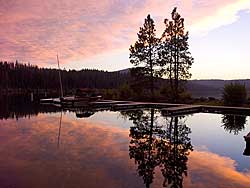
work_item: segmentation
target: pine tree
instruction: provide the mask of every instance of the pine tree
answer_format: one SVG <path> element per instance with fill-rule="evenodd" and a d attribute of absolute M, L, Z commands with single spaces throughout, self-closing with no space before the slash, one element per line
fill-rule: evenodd
<path fill-rule="evenodd" d="M 156 36 L 156 31 L 154 22 L 152 18 L 148 15 L 144 22 L 143 27 L 140 27 L 139 33 L 136 35 L 138 35 L 138 39 L 135 43 L 135 44 L 130 46 L 130 61 L 135 67 L 140 68 L 136 70 L 140 70 L 138 74 L 142 75 L 146 78 L 148 78 L 150 90 L 151 92 L 151 96 L 152 100 L 154 98 L 154 94 L 155 84 L 154 78 L 160 76 L 160 72 L 158 64 L 158 60 L 157 45 L 159 40 Z"/>
<path fill-rule="evenodd" d="M 185 31 L 184 24 L 184 20 L 177 11 L 177 8 L 174 8 L 171 15 L 172 20 L 165 19 L 164 23 L 166 27 L 161 39 L 161 43 L 160 47 L 159 52 L 160 61 L 163 66 L 165 70 L 165 74 L 168 76 L 172 93 L 173 101 L 177 101 L 179 97 L 179 92 L 183 91 L 182 83 L 188 79 L 191 78 L 191 74 L 189 70 L 194 61 L 189 50 L 188 40 L 189 38 L 189 33 Z"/>

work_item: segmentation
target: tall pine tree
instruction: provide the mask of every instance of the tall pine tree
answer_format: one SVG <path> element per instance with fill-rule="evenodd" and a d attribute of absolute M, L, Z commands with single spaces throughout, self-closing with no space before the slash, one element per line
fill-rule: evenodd
<path fill-rule="evenodd" d="M 137 71 L 136 71 L 139 75 L 143 75 L 148 81 L 149 86 L 151 93 L 151 98 L 154 99 L 155 79 L 156 77 L 160 76 L 161 72 L 158 65 L 159 62 L 158 59 L 157 45 L 159 40 L 156 36 L 156 31 L 154 22 L 152 18 L 148 15 L 143 25 L 140 29 L 138 34 L 138 39 L 135 43 L 135 44 L 130 46 L 130 62 L 135 66 Z"/>
<path fill-rule="evenodd" d="M 188 42 L 189 36 L 188 32 L 185 32 L 184 24 L 184 20 L 177 11 L 177 8 L 174 8 L 171 15 L 172 20 L 165 19 L 164 24 L 165 22 L 165 30 L 162 36 L 161 41 L 162 42 L 159 50 L 160 62 L 164 65 L 165 73 L 168 77 L 170 82 L 171 92 L 174 101 L 178 101 L 179 97 L 179 93 L 183 91 L 183 84 L 187 79 L 191 78 L 191 74 L 189 70 L 194 61 L 189 51 L 189 47 Z"/>

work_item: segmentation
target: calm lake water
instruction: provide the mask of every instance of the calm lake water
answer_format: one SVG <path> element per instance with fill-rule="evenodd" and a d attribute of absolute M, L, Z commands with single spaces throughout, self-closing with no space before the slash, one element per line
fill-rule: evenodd
<path fill-rule="evenodd" d="M 243 136 L 250 132 L 249 117 L 215 114 L 205 114 L 201 113 L 186 116 L 172 117 L 164 116 L 160 110 L 149 109 L 121 112 L 104 111 L 94 112 L 84 112 L 76 116 L 76 112 L 62 111 L 54 108 L 31 106 L 23 110 L 13 112 L 1 110 L 0 119 L 0 188 L 43 188 L 47 187 L 52 188 L 84 187 L 88 188 L 111 187 L 117 188 L 166 187 L 193 187 L 197 188 L 226 187 L 238 188 L 250 187 L 250 163 L 249 150 L 246 146 Z M 81 115 L 86 117 L 77 118 Z"/>

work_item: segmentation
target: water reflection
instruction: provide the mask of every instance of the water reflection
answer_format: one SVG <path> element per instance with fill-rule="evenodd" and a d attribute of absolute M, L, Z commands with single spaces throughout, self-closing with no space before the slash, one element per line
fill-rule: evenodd
<path fill-rule="evenodd" d="M 156 120 L 160 117 L 155 115 L 156 111 L 152 109 L 148 111 L 131 111 L 123 112 L 123 115 L 127 116 L 131 121 L 132 119 L 134 125 L 130 129 L 130 135 L 131 139 L 129 147 L 129 154 L 130 158 L 135 160 L 135 162 L 138 166 L 138 173 L 143 179 L 144 183 L 148 188 L 153 182 L 156 167 L 160 168 L 162 174 L 164 178 L 163 183 L 162 182 L 163 187 L 183 187 L 183 180 L 184 176 L 187 176 L 187 166 L 188 156 L 193 149 L 189 136 L 191 130 L 186 125 L 183 117 L 178 116 L 172 117 L 164 117 L 164 122 Z"/>
<path fill-rule="evenodd" d="M 87 118 L 95 114 L 95 111 L 92 109 L 88 107 L 84 108 L 77 109 L 75 112 L 76 114 L 77 119 L 78 118 Z"/>
<path fill-rule="evenodd" d="M 248 157 L 242 156 L 243 147 L 236 151 L 236 158 L 233 154 L 222 152 L 228 145 L 231 151 L 235 151 L 231 143 L 237 146 L 244 143 L 235 140 L 231 142 L 229 140 L 239 138 L 242 142 L 246 131 L 242 135 L 234 136 L 228 134 L 220 127 L 221 115 L 210 116 L 209 122 L 211 126 L 202 126 L 201 121 L 198 117 L 208 118 L 208 114 L 198 114 L 191 117 L 164 117 L 156 109 L 129 111 L 121 113 L 131 122 L 120 118 L 120 112 L 108 112 L 96 113 L 89 118 L 76 118 L 74 113 L 68 112 L 62 112 L 47 114 L 40 114 L 29 119 L 24 118 L 17 121 L 10 119 L 0 121 L 0 153 L 0 187 L 78 187 L 87 187 L 91 188 L 104 187 L 152 187 L 156 188 L 163 187 L 192 187 L 196 188 L 227 187 L 238 188 L 249 187 L 250 182 L 249 165 Z M 222 153 L 213 149 L 209 143 L 218 143 L 214 135 L 213 139 L 208 133 L 216 130 L 221 144 L 218 144 Z M 244 157 L 245 162 L 241 170 L 237 165 L 242 159 L 237 159 L 238 156 Z M 202 137 L 197 144 L 195 137 L 197 135 Z M 203 140 L 207 141 L 202 143 L 203 148 L 197 146 Z M 190 123 L 192 118 L 200 121 Z M 192 145 L 190 139 L 192 135 Z M 214 117 L 215 122 L 211 121 Z"/>
<path fill-rule="evenodd" d="M 0 96 L 0 120 L 5 119 L 14 119 L 19 120 L 17 119 L 25 117 L 24 118 L 28 117 L 29 118 L 32 116 L 36 116 L 40 113 L 46 113 L 59 112 L 62 110 L 61 109 L 55 106 L 49 105 L 39 105 L 38 103 L 34 103 L 30 101 L 30 97 L 28 96 Z"/>
<path fill-rule="evenodd" d="M 0 96 L 0 120 L 5 119 L 16 119 L 17 121 L 21 118 L 31 118 L 32 116 L 36 116 L 40 113 L 52 113 L 64 111 L 63 112 L 69 111 L 70 112 L 74 112 L 77 118 L 87 118 L 95 114 L 96 110 L 94 110 L 88 106 L 83 107 L 79 108 L 61 108 L 57 106 L 51 105 L 41 105 L 37 102 L 31 102 L 29 96 Z"/>
<path fill-rule="evenodd" d="M 58 139 L 57 144 L 57 148 L 59 148 L 60 144 L 60 137 L 61 133 L 62 119 L 62 111 L 61 111 L 59 125 L 58 133 L 58 137 L 57 141 Z"/>
<path fill-rule="evenodd" d="M 222 117 L 222 127 L 224 127 L 225 131 L 229 132 L 230 133 L 234 133 L 232 134 L 237 135 L 243 130 L 244 130 L 246 122 L 246 116 L 242 115 L 234 115 L 224 114 Z"/>
<path fill-rule="evenodd" d="M 71 112 L 56 108 L 56 113 L 46 113 L 52 111 L 49 106 L 34 107 L 20 103 L 23 107 L 7 107 L 11 113 L 5 113 L 6 117 L 10 115 L 8 120 L 0 120 L 0 153 L 0 187 L 88 187 L 92 188 L 103 187 L 174 187 L 193 187 L 197 188 L 226 187 L 238 188 L 249 187 L 250 183 L 249 163 L 250 158 L 242 155 L 249 155 L 249 144 L 248 139 L 242 137 L 249 132 L 245 116 L 224 115 L 221 122 L 221 114 L 195 114 L 190 117 L 177 116 L 173 117 L 164 116 L 155 109 L 120 112 L 125 119 L 120 118 L 120 113 L 107 111 L 103 112 L 94 111 L 88 108 L 75 110 Z M 17 114 L 19 119 L 24 113 L 37 115 L 15 121 L 10 114 Z M 76 118 L 76 112 L 80 114 L 81 118 Z"/>
<path fill-rule="evenodd" d="M 12 119 L 0 122 L 0 137 L 1 145 L 0 149 L 1 153 L 0 160 L 0 187 L 54 187 L 67 187 L 71 188 L 82 187 L 89 187 L 94 188 L 103 187 L 132 187 L 140 183 L 129 168 L 130 166 L 134 171 L 132 162 L 129 161 L 127 148 L 128 144 L 128 130 L 112 126 L 112 124 L 100 123 L 97 121 L 91 121 L 87 119 L 75 119 L 74 113 L 43 114 L 27 119 L 23 119 L 18 122 Z M 57 149 L 57 144 L 61 145 Z"/>

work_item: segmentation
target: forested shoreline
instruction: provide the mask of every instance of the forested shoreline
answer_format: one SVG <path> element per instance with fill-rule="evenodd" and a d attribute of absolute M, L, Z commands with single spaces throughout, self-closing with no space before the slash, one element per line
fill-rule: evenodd
<path fill-rule="evenodd" d="M 59 87 L 59 78 L 57 69 L 45 68 L 40 68 L 36 66 L 30 64 L 20 63 L 18 61 L 14 62 L 0 61 L 0 89 L 4 90 L 11 89 L 34 90 L 40 89 L 45 90 L 57 90 Z M 98 70 L 84 69 L 78 71 L 76 70 L 67 70 L 63 69 L 65 70 L 61 70 L 62 79 L 64 90 L 69 90 L 79 88 L 93 88 L 98 89 L 117 88 L 128 79 L 128 74 L 122 74 L 118 72 L 110 72 Z"/>

